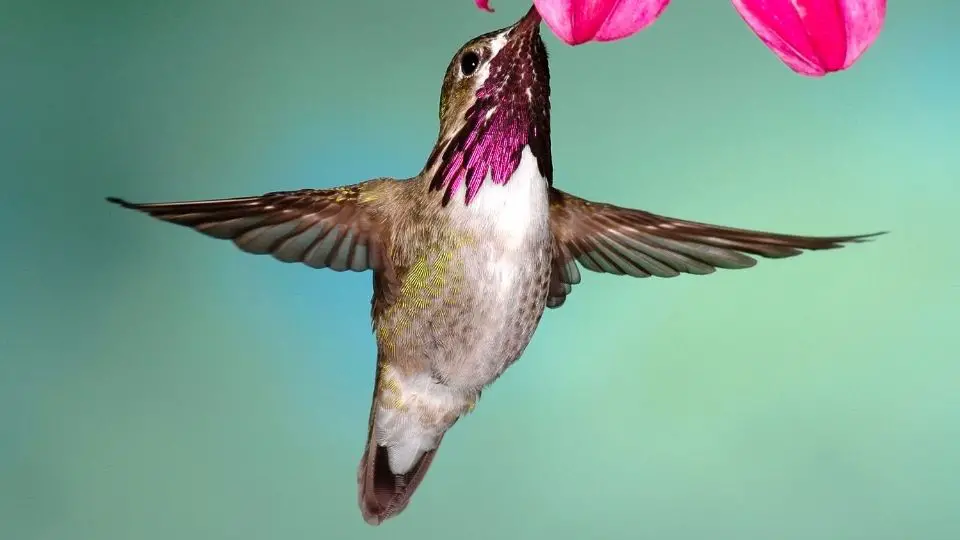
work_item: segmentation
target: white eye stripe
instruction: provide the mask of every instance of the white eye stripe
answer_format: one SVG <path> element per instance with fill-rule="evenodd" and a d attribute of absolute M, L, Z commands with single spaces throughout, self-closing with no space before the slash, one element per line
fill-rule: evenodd
<path fill-rule="evenodd" d="M 477 80 L 476 87 L 478 88 L 482 86 L 489 76 L 490 72 L 490 65 L 492 61 L 507 43 L 507 36 L 509 30 L 502 32 L 489 41 L 489 56 L 481 62 L 481 66 L 473 75 Z"/>
<path fill-rule="evenodd" d="M 510 31 L 504 31 L 492 39 L 490 43 L 491 51 L 491 58 L 497 55 L 507 42 L 506 34 Z"/>

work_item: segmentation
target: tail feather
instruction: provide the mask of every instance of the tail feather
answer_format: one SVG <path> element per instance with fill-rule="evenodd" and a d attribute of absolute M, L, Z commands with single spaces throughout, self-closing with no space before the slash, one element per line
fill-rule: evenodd
<path fill-rule="evenodd" d="M 403 511 L 409 503 L 412 496 L 422 481 L 432 462 L 440 442 L 442 435 L 435 448 L 424 452 L 406 474 L 394 474 L 390 467 L 390 462 L 387 448 L 378 444 L 373 436 L 368 439 L 367 448 L 359 465 L 358 484 L 359 506 L 366 522 L 376 526 Z"/>

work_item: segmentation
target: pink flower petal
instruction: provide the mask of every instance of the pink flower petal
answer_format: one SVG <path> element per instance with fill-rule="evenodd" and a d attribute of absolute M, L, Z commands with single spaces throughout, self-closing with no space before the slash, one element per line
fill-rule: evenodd
<path fill-rule="evenodd" d="M 809 76 L 819 76 L 849 68 L 876 39 L 882 28 L 885 15 L 886 0 L 732 0 L 733 5 L 748 25 L 767 46 L 786 64 L 797 73 Z"/>
<path fill-rule="evenodd" d="M 612 41 L 629 37 L 643 29 L 656 20 L 668 5 L 670 0 L 534 0 L 534 4 L 546 23 L 560 39 L 570 45 L 577 45 L 592 41 Z M 494 11 L 489 5 L 489 0 L 475 0 L 476 6 L 487 11 Z"/>
<path fill-rule="evenodd" d="M 663 12 L 667 7 L 670 0 L 624 1 L 620 2 L 619 9 L 614 9 L 598 32 L 594 39 L 601 42 L 618 40 L 631 36 L 653 23 Z"/>
<path fill-rule="evenodd" d="M 631 36 L 649 25 L 661 14 L 668 4 L 670 0 L 534 0 L 535 5 L 546 23 L 561 40 L 571 45 L 577 45 L 592 41 L 613 41 Z"/>
<path fill-rule="evenodd" d="M 477 7 L 483 10 L 490 12 L 494 12 L 494 9 L 489 6 L 489 4 L 490 0 L 475 0 Z"/>

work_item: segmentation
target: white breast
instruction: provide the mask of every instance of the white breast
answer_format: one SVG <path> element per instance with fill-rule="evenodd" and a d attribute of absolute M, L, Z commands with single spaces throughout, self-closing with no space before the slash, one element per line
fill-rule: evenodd
<path fill-rule="evenodd" d="M 532 234 L 536 235 L 544 233 L 548 216 L 547 185 L 545 180 L 540 174 L 536 158 L 528 146 L 524 146 L 517 169 L 505 185 L 495 185 L 489 175 L 473 201 L 467 207 L 462 197 L 453 197 L 458 208 L 453 209 L 455 215 L 466 229 L 477 231 L 484 235 L 492 235 L 505 251 L 519 248 Z"/>
<path fill-rule="evenodd" d="M 512 310 L 517 309 L 517 300 L 534 285 L 530 281 L 539 279 L 533 269 L 545 263 L 539 259 L 550 242 L 548 188 L 546 181 L 540 174 L 536 159 L 528 146 L 523 149 L 518 167 L 506 184 L 498 185 L 487 179 L 472 202 L 466 206 L 462 197 L 455 197 L 456 203 L 451 205 L 451 218 L 460 230 L 467 231 L 477 242 L 464 249 L 467 277 L 480 304 L 474 308 L 481 320 L 489 314 L 492 319 L 477 325 L 483 329 L 480 340 L 490 346 L 516 330 L 502 325 L 503 321 L 511 320 Z M 492 376 L 500 367 L 492 364 L 490 372 L 476 377 Z M 464 360 L 465 364 L 483 364 L 481 360 Z"/>

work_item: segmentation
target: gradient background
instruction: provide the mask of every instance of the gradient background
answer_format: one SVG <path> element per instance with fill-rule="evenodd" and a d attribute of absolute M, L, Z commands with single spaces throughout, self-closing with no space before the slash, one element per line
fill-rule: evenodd
<path fill-rule="evenodd" d="M 246 195 L 307 186 L 328 187 L 382 175 L 409 176 L 419 171 L 435 138 L 439 81 L 452 53 L 470 37 L 510 23 L 526 10 L 526 1 L 498 0 L 495 16 L 476 11 L 471 1 L 253 0 L 7 2 L 0 9 L 0 172 L 4 257 L 0 271 L 0 538 L 7 540 L 558 538 L 953 540 L 960 537 L 960 255 L 955 232 L 960 199 L 959 4 L 949 0 L 892 2 L 883 36 L 851 71 L 814 81 L 790 73 L 748 30 L 727 2 L 677 1 L 652 28 L 624 42 L 570 48 L 547 36 L 552 55 L 556 184 L 583 196 L 701 221 L 803 234 L 895 232 L 874 243 L 702 277 L 640 280 L 589 273 L 562 309 L 549 312 L 524 358 L 487 392 L 477 411 L 452 431 L 410 509 L 378 530 L 365 525 L 356 506 L 355 472 L 365 438 L 375 352 L 368 321 L 370 277 L 286 265 L 105 204 L 105 194 L 146 201 Z"/>

